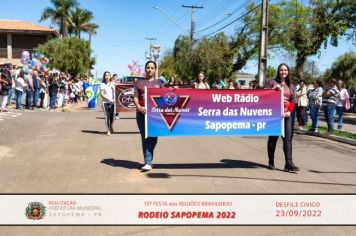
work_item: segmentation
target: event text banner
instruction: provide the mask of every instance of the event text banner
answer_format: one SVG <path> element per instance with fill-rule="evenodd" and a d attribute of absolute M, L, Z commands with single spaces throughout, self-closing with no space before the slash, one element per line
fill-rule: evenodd
<path fill-rule="evenodd" d="M 356 225 L 356 195 L 242 195 L 141 195 L 96 195 L 0 195 L 0 225 Z"/>
<path fill-rule="evenodd" d="M 283 135 L 282 102 L 281 91 L 264 89 L 260 90 L 208 90 L 186 89 L 166 89 L 148 88 L 146 97 L 147 115 L 147 136 L 151 137 L 164 136 L 254 136 Z"/>

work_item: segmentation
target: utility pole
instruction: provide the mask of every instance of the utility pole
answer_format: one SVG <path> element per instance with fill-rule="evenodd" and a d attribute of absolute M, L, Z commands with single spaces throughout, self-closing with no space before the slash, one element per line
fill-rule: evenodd
<path fill-rule="evenodd" d="M 149 60 L 153 61 L 151 60 L 153 60 L 152 49 L 152 41 L 156 40 L 156 38 L 150 37 L 146 37 L 145 39 L 150 41 L 150 49 L 149 47 L 150 52 L 150 56 Z M 147 56 L 146 57 L 148 60 Z"/>
<path fill-rule="evenodd" d="M 183 5 L 182 3 L 182 7 L 189 8 L 193 9 L 192 10 L 191 15 L 191 28 L 190 35 L 191 45 L 195 44 L 194 43 L 195 24 L 195 9 L 202 9 L 203 7 L 204 6 L 190 5 Z"/>
<path fill-rule="evenodd" d="M 261 22 L 260 41 L 259 58 L 258 73 L 259 85 L 260 87 L 264 87 L 267 71 L 267 51 L 268 31 L 268 0 L 262 0 L 261 15 L 262 13 Z"/>

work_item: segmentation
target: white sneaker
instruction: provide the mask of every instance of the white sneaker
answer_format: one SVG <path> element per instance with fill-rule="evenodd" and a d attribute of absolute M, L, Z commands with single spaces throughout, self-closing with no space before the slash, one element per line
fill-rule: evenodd
<path fill-rule="evenodd" d="M 144 171 L 148 171 L 152 170 L 152 166 L 147 164 L 146 164 L 140 169 Z"/>

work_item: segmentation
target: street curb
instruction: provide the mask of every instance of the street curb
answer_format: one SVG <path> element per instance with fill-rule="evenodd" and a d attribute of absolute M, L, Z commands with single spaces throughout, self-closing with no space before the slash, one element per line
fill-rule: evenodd
<path fill-rule="evenodd" d="M 322 138 L 331 140 L 340 142 L 351 145 L 356 146 L 356 140 L 351 139 L 347 138 L 339 137 L 334 135 L 328 134 L 323 134 L 316 132 L 307 131 L 295 130 L 294 132 L 298 134 L 306 134 L 304 135 L 314 136 Z"/>

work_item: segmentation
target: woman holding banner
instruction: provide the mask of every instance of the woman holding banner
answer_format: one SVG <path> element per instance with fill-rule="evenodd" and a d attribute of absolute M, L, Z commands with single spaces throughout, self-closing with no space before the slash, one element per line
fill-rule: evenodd
<path fill-rule="evenodd" d="M 107 72 L 104 72 L 102 84 L 100 86 L 100 94 L 102 98 L 102 103 L 103 109 L 105 116 L 105 122 L 107 130 L 107 134 L 108 136 L 112 134 L 113 132 L 114 112 L 114 106 L 115 96 L 114 98 L 115 92 L 115 88 L 113 84 L 110 80 L 111 78 L 110 72 L 106 71 Z"/>
<path fill-rule="evenodd" d="M 295 171 L 299 171 L 299 168 L 294 165 L 292 161 L 292 146 L 293 130 L 293 126 L 291 116 L 295 103 L 295 96 L 293 87 L 291 81 L 290 76 L 290 72 L 289 67 L 283 63 L 278 66 L 277 77 L 273 80 L 268 81 L 265 88 L 275 89 L 280 90 L 283 86 L 284 108 L 284 113 L 282 114 L 284 121 L 284 125 L 285 135 L 286 136 L 282 137 L 283 143 L 283 149 L 285 157 L 285 164 L 284 171 L 287 172 Z M 267 145 L 269 162 L 268 168 L 275 171 L 274 157 L 278 136 L 269 136 Z"/>
<path fill-rule="evenodd" d="M 145 65 L 145 78 L 137 81 L 134 86 L 134 102 L 136 106 L 137 113 L 136 114 L 136 119 L 137 123 L 141 136 L 143 156 L 144 156 L 144 165 L 141 169 L 144 171 L 150 171 L 152 168 L 152 163 L 154 150 L 157 143 L 158 139 L 157 137 L 145 137 L 145 116 L 146 112 L 145 103 L 145 88 L 159 88 L 164 87 L 162 83 L 158 80 L 155 77 L 157 66 L 156 62 L 152 61 L 148 61 Z"/>

